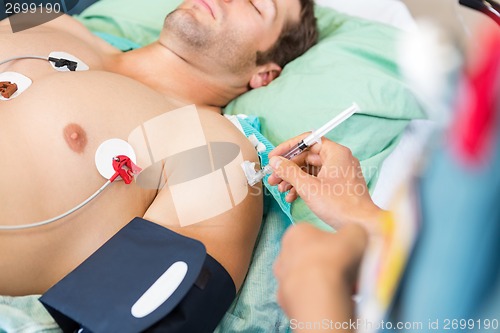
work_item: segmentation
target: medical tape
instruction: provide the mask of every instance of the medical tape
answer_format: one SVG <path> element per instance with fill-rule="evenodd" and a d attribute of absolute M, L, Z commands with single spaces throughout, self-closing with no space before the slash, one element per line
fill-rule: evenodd
<path fill-rule="evenodd" d="M 136 178 L 136 183 L 140 186 L 147 189 L 162 189 L 162 193 L 169 193 L 171 202 L 177 214 L 178 224 L 182 227 L 199 223 L 224 213 L 241 203 L 248 194 L 247 182 L 240 166 L 243 161 L 243 156 L 239 146 L 230 142 L 207 142 L 198 112 L 194 104 L 168 112 L 147 121 L 132 131 L 128 138 L 128 142 L 133 146 L 137 156 L 137 163 L 143 170 Z"/>

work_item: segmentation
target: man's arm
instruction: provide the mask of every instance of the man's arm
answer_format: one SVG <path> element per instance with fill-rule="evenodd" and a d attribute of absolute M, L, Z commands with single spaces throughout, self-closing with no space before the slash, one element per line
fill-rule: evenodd
<path fill-rule="evenodd" d="M 237 288 L 241 286 L 247 271 L 262 218 L 262 190 L 260 186 L 249 187 L 241 166 L 244 160 L 259 162 L 254 148 L 238 129 L 218 113 L 198 108 L 198 112 L 206 140 L 209 144 L 213 166 L 209 172 L 200 172 L 200 177 L 177 186 L 164 186 L 145 214 L 144 218 L 165 226 L 183 235 L 200 240 L 207 247 L 207 252 L 222 264 L 232 277 Z M 206 167 L 202 165 L 193 165 L 191 158 L 184 161 L 176 161 L 175 165 L 168 165 L 163 168 L 173 170 L 171 176 L 175 173 L 193 170 L 197 172 Z M 220 212 L 215 217 L 212 212 Z M 207 218 L 203 218 L 203 214 L 207 214 Z M 165 163 L 169 163 L 168 158 Z"/>

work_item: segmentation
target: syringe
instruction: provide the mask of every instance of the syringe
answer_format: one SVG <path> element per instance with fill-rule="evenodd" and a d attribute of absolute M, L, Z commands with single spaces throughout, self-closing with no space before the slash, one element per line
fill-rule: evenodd
<path fill-rule="evenodd" d="M 303 152 L 311 146 L 316 143 L 320 142 L 321 138 L 354 114 L 360 110 L 357 104 L 353 103 L 350 107 L 343 111 L 339 114 L 317 130 L 314 131 L 300 142 L 288 152 L 281 156 L 290 160 Z M 273 171 L 272 167 L 268 164 L 263 168 L 255 173 L 255 175 L 249 181 L 250 187 L 256 184 L 260 181 L 267 175 L 272 173 Z"/>

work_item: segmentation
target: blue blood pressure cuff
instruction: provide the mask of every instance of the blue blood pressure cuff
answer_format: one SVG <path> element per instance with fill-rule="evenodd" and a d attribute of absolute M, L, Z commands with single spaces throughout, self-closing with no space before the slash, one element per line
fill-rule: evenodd
<path fill-rule="evenodd" d="M 206 253 L 204 245 L 196 240 L 185 237 L 163 227 L 140 218 L 135 218 L 78 267 L 45 293 L 40 300 L 64 332 L 139 332 L 213 332 L 235 297 L 236 290 L 230 275 L 216 260 Z"/>

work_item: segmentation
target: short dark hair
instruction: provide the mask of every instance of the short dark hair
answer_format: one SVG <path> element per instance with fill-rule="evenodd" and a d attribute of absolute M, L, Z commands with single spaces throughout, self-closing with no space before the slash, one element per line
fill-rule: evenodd
<path fill-rule="evenodd" d="M 314 0 L 300 0 L 301 8 L 300 18 L 298 22 L 290 22 L 286 24 L 277 41 L 268 51 L 257 51 L 256 65 L 262 65 L 270 62 L 274 62 L 283 68 L 285 65 L 303 54 L 317 42 L 318 32 L 314 10 Z"/>

